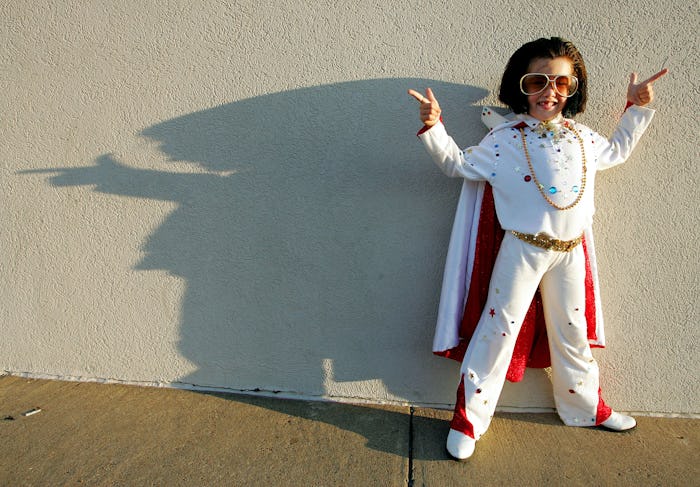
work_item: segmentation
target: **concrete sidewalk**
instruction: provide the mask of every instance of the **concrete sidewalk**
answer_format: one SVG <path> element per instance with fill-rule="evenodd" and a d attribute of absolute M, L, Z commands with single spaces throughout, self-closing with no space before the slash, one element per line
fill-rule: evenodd
<path fill-rule="evenodd" d="M 567 428 L 552 414 L 497 414 L 488 433 L 478 444 L 474 457 L 463 463 L 450 460 L 443 447 L 451 412 L 431 409 L 340 404 L 114 385 L 37 380 L 8 376 L 0 377 L 0 486 L 116 485 L 317 486 L 455 486 L 459 485 L 500 486 L 700 486 L 700 457 L 698 453 L 700 422 L 690 419 L 638 418 L 639 427 L 631 432 L 614 433 L 595 428 Z M 24 417 L 22 413 L 38 406 L 40 413 Z"/>

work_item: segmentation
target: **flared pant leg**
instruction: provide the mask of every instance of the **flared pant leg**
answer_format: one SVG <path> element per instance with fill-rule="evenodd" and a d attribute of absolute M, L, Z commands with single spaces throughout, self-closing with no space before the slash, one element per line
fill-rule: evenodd
<path fill-rule="evenodd" d="M 581 245 L 570 252 L 556 252 L 537 248 L 514 237 L 510 232 L 506 232 L 493 271 L 486 305 L 466 352 L 460 372 L 461 377 L 454 417 L 450 427 L 477 439 L 488 429 L 504 383 L 520 328 L 538 286 L 542 294 L 552 359 L 554 394 L 558 412 L 567 425 L 595 425 L 599 394 L 597 365 L 592 358 L 587 338 L 585 314 L 585 261 Z"/>
<path fill-rule="evenodd" d="M 608 418 L 610 411 L 600 397 L 599 368 L 591 352 L 585 315 L 585 262 L 582 249 L 577 248 L 558 264 L 545 273 L 540 284 L 551 362 L 553 394 L 558 415 L 567 426 L 594 426 Z M 575 253 L 578 249 L 580 258 Z"/>

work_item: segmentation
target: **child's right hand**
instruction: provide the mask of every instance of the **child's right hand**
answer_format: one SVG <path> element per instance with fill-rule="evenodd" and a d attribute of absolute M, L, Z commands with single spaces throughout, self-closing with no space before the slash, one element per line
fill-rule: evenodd
<path fill-rule="evenodd" d="M 408 89 L 408 94 L 415 98 L 420 104 L 420 118 L 426 127 L 431 127 L 434 125 L 440 120 L 441 110 L 438 102 L 430 88 L 427 88 L 425 96 L 418 92 L 412 89 Z"/>

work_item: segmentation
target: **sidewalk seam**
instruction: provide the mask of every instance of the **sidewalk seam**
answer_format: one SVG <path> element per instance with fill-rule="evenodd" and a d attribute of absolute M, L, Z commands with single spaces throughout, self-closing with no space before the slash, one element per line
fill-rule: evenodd
<path fill-rule="evenodd" d="M 410 408 L 409 422 L 408 441 L 408 458 L 407 487 L 413 487 L 414 483 L 414 467 L 413 463 L 414 433 L 414 415 L 415 409 L 412 405 Z"/>

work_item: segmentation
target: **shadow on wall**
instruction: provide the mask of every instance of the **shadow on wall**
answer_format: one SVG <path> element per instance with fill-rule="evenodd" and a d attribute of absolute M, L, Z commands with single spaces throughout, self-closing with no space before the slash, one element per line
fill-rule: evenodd
<path fill-rule="evenodd" d="M 156 142 L 170 160 L 190 162 L 208 171 L 187 174 L 134 168 L 108 155 L 101 155 L 92 166 L 57 169 L 49 181 L 55 186 L 93 185 L 99 193 L 176 202 L 177 207 L 143 244 L 145 255 L 135 269 L 167 271 L 185 280 L 187 289 L 181 304 L 179 351 L 198 368 L 178 381 L 187 384 L 248 390 L 280 390 L 308 395 L 361 396 L 367 387 L 357 381 L 373 380 L 398 396 L 420 401 L 420 385 L 414 380 L 433 364 L 430 349 L 443 263 L 459 182 L 445 178 L 433 165 L 414 135 L 419 125 L 416 102 L 406 94 L 406 88 L 425 88 L 426 79 L 379 79 L 320 86 L 262 96 L 193 113 L 146 128 L 141 135 Z M 479 141 L 484 132 L 475 102 L 487 95 L 481 88 L 430 81 L 443 106 L 451 107 L 448 122 L 459 143 Z"/>

